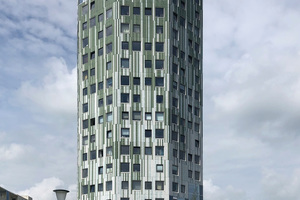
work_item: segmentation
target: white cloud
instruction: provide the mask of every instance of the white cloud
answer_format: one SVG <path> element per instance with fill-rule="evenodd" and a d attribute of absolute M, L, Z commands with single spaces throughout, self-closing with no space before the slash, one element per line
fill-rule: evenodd
<path fill-rule="evenodd" d="M 42 180 L 41 182 L 36 184 L 28 189 L 18 192 L 18 194 L 22 195 L 26 195 L 30 196 L 35 200 L 51 200 L 56 199 L 55 193 L 52 191 L 55 189 L 66 189 L 70 191 L 71 192 L 67 194 L 67 196 L 66 200 L 71 199 L 75 199 L 77 198 L 76 193 L 76 184 L 68 186 L 68 188 L 65 188 L 63 181 L 58 178 L 54 177 L 50 177 L 52 178 L 47 178 Z"/>
<path fill-rule="evenodd" d="M 24 156 L 29 153 L 33 150 L 31 146 L 19 144 L 13 143 L 5 145 L 3 145 L 1 143 L 0 152 L 0 162 L 11 161 L 20 159 Z M 0 134 L 0 138 L 1 140 L 1 136 Z"/>
<path fill-rule="evenodd" d="M 204 199 L 207 200 L 244 200 L 248 199 L 245 191 L 235 188 L 234 187 L 229 185 L 224 188 L 222 188 L 216 185 L 214 185 L 212 180 L 204 180 L 203 184 L 204 190 Z"/>
<path fill-rule="evenodd" d="M 76 87 L 77 73 L 76 68 L 73 68 L 72 71 L 69 71 L 64 60 L 61 58 L 52 58 L 47 61 L 45 67 L 49 68 L 49 73 L 38 82 L 29 82 L 29 81 L 22 83 L 21 87 L 17 92 L 22 100 L 22 102 L 26 104 L 26 106 L 30 107 L 36 110 L 41 110 L 43 112 L 74 115 L 76 112 Z"/>

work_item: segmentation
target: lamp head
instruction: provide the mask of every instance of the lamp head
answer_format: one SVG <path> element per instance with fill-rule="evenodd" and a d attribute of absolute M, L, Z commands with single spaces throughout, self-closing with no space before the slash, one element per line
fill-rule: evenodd
<path fill-rule="evenodd" d="M 56 193 L 57 200 L 65 200 L 66 198 L 66 196 L 69 191 L 64 189 L 56 189 L 52 191 Z"/>

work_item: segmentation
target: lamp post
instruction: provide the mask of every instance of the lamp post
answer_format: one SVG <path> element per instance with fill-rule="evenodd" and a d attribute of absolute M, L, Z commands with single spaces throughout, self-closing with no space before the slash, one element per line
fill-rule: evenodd
<path fill-rule="evenodd" d="M 56 189 L 52 191 L 56 193 L 57 200 L 65 200 L 66 198 L 66 196 L 69 191 L 64 189 Z"/>

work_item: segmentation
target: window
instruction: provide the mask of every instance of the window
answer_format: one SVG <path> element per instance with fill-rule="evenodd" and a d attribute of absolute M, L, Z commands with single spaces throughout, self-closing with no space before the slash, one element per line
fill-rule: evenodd
<path fill-rule="evenodd" d="M 106 147 L 106 156 L 112 156 L 113 154 L 113 150 L 111 146 L 110 147 Z M 110 130 L 110 132 L 111 132 L 111 131 Z"/>
<path fill-rule="evenodd" d="M 150 112 L 146 112 L 145 115 L 145 120 L 152 120 L 152 113 Z"/>
<path fill-rule="evenodd" d="M 150 8 L 145 8 L 145 15 L 152 15 L 152 9 Z"/>
<path fill-rule="evenodd" d="M 88 5 L 86 5 L 82 7 L 82 15 L 83 15 L 87 14 L 89 9 Z"/>
<path fill-rule="evenodd" d="M 200 144 L 199 140 L 195 140 L 195 147 L 198 148 L 199 148 Z"/>
<path fill-rule="evenodd" d="M 152 130 L 145 130 L 145 135 L 146 139 L 147 137 L 151 137 L 152 135 Z"/>
<path fill-rule="evenodd" d="M 155 46 L 155 50 L 158 52 L 163 52 L 164 48 L 164 43 L 162 42 L 156 42 Z"/>
<path fill-rule="evenodd" d="M 112 8 L 108 9 L 106 11 L 106 19 L 113 17 L 112 16 Z"/>
<path fill-rule="evenodd" d="M 174 63 L 173 62 L 172 69 L 173 73 L 177 73 L 176 74 L 178 73 L 178 65 Z"/>
<path fill-rule="evenodd" d="M 95 192 L 95 185 L 90 185 L 90 192 Z"/>
<path fill-rule="evenodd" d="M 145 181 L 145 189 L 147 190 L 151 190 L 152 188 L 152 182 L 151 181 L 147 181 L 146 183 Z"/>
<path fill-rule="evenodd" d="M 155 120 L 158 121 L 163 121 L 164 119 L 164 113 L 162 112 L 156 112 Z"/>
<path fill-rule="evenodd" d="M 178 166 L 177 165 L 173 165 L 172 168 L 172 174 L 174 175 L 178 175 Z"/>
<path fill-rule="evenodd" d="M 186 160 L 186 155 L 184 151 L 179 151 L 179 158 L 182 160 Z"/>
<path fill-rule="evenodd" d="M 179 89 L 180 87 L 180 93 L 186 94 L 185 93 L 185 86 L 182 84 L 181 83 Z"/>
<path fill-rule="evenodd" d="M 92 150 L 94 151 L 90 151 L 90 160 L 92 160 L 96 159 L 97 155 L 96 157 L 96 150 Z"/>
<path fill-rule="evenodd" d="M 128 42 L 124 42 L 123 40 L 122 45 L 122 49 L 124 50 L 128 50 L 129 48 L 129 43 Z"/>
<path fill-rule="evenodd" d="M 98 174 L 103 174 L 103 166 L 99 166 L 101 167 L 98 167 Z"/>
<path fill-rule="evenodd" d="M 106 164 L 106 173 L 111 173 L 112 171 L 112 163 L 108 164 Z"/>
<path fill-rule="evenodd" d="M 108 95 L 110 96 L 106 96 L 106 105 L 108 105 L 112 104 L 113 101 L 112 96 L 113 95 Z"/>
<path fill-rule="evenodd" d="M 83 129 L 89 128 L 88 127 L 88 120 L 83 120 L 82 123 Z"/>
<path fill-rule="evenodd" d="M 162 156 L 164 155 L 164 146 L 156 146 L 155 149 L 155 155 Z"/>
<path fill-rule="evenodd" d="M 83 39 L 82 42 L 82 47 L 88 46 L 88 37 L 87 37 Z"/>
<path fill-rule="evenodd" d="M 140 15 L 140 7 L 133 7 L 133 15 Z"/>
<path fill-rule="evenodd" d="M 164 78 L 162 77 L 155 77 L 155 86 L 162 87 L 164 86 Z"/>
<path fill-rule="evenodd" d="M 140 170 L 140 164 L 133 164 L 133 172 L 139 172 Z"/>
<path fill-rule="evenodd" d="M 185 185 L 181 185 L 181 193 L 185 193 Z"/>
<path fill-rule="evenodd" d="M 129 15 L 129 6 L 121 6 L 121 15 Z"/>
<path fill-rule="evenodd" d="M 102 39 L 103 37 L 103 31 L 99 31 L 98 34 L 98 39 Z"/>
<path fill-rule="evenodd" d="M 138 77 L 133 77 L 133 85 L 140 85 L 140 78 Z"/>
<path fill-rule="evenodd" d="M 156 95 L 156 103 L 163 103 L 163 95 Z"/>
<path fill-rule="evenodd" d="M 196 171 L 195 172 L 195 178 L 196 180 L 200 180 L 200 172 Z"/>
<path fill-rule="evenodd" d="M 127 23 L 122 23 L 121 26 L 121 32 L 124 33 L 129 33 L 129 24 Z"/>
<path fill-rule="evenodd" d="M 133 154 L 140 154 L 140 147 L 133 147 Z"/>
<path fill-rule="evenodd" d="M 173 123 L 177 124 L 178 122 L 178 116 L 173 114 L 172 115 L 172 123 Z"/>
<path fill-rule="evenodd" d="M 86 54 L 82 56 L 82 63 L 84 64 L 88 62 L 88 54 Z"/>
<path fill-rule="evenodd" d="M 90 93 L 92 94 L 96 92 L 96 84 L 92 84 L 91 86 L 90 84 Z"/>
<path fill-rule="evenodd" d="M 82 25 L 82 29 L 84 30 L 87 29 L 87 22 L 84 22 Z"/>
<path fill-rule="evenodd" d="M 164 181 L 156 181 L 155 184 L 155 189 L 158 190 L 164 190 Z"/>
<path fill-rule="evenodd" d="M 163 69 L 164 67 L 164 60 L 155 60 L 155 69 Z"/>
<path fill-rule="evenodd" d="M 90 125 L 93 126 L 95 125 L 95 118 L 91 118 L 90 121 Z"/>
<path fill-rule="evenodd" d="M 94 143 L 96 140 L 95 134 L 94 134 L 90 136 L 90 143 Z"/>
<path fill-rule="evenodd" d="M 121 61 L 121 68 L 129 68 L 129 59 L 127 58 L 122 58 Z"/>
<path fill-rule="evenodd" d="M 90 27 L 92 27 L 96 25 L 96 18 L 94 17 L 90 19 Z"/>
<path fill-rule="evenodd" d="M 152 60 L 145 60 L 145 68 L 151 68 L 152 66 Z"/>
<path fill-rule="evenodd" d="M 112 82 L 112 78 L 108 78 L 106 81 L 106 88 L 108 88 L 112 87 L 113 83 Z"/>
<path fill-rule="evenodd" d="M 132 181 L 132 190 L 141 190 L 141 181 Z"/>
<path fill-rule="evenodd" d="M 98 15 L 98 22 L 102 22 L 104 18 L 103 14 L 104 13 Z"/>
<path fill-rule="evenodd" d="M 185 143 L 185 135 L 180 134 L 180 142 Z"/>
<path fill-rule="evenodd" d="M 192 105 L 188 105 L 188 112 L 192 112 Z"/>
<path fill-rule="evenodd" d="M 145 147 L 145 155 L 152 155 L 152 147 Z"/>
<path fill-rule="evenodd" d="M 104 154 L 103 153 L 103 149 L 100 149 L 98 152 L 98 157 L 101 158 L 102 158 Z"/>
<path fill-rule="evenodd" d="M 198 132 L 199 132 L 200 126 L 198 123 L 195 123 L 194 126 L 194 130 Z"/>
<path fill-rule="evenodd" d="M 192 170 L 188 170 L 188 178 L 192 178 Z"/>
<path fill-rule="evenodd" d="M 161 164 L 157 164 L 156 167 L 156 172 L 163 172 L 163 165 Z"/>
<path fill-rule="evenodd" d="M 136 33 L 140 33 L 140 25 L 138 24 L 133 24 L 133 32 Z"/>
<path fill-rule="evenodd" d="M 188 95 L 191 96 L 192 96 L 192 89 L 190 88 L 188 88 Z"/>
<path fill-rule="evenodd" d="M 178 153 L 177 149 L 173 149 L 173 157 L 177 158 L 178 157 Z"/>
<path fill-rule="evenodd" d="M 98 191 L 103 191 L 103 183 L 99 183 L 98 186 Z"/>
<path fill-rule="evenodd" d="M 152 50 L 152 43 L 145 43 L 145 50 Z"/>
<path fill-rule="evenodd" d="M 129 93 L 121 93 L 121 103 L 129 103 Z"/>
<path fill-rule="evenodd" d="M 112 189 L 112 181 L 107 181 L 106 184 L 106 191 L 111 191 Z"/>
<path fill-rule="evenodd" d="M 82 145 L 88 145 L 88 136 L 83 136 L 82 139 Z"/>
<path fill-rule="evenodd" d="M 106 45 L 106 54 L 113 52 L 112 51 L 112 43 L 110 43 Z"/>
<path fill-rule="evenodd" d="M 173 56 L 177 57 L 178 53 L 178 48 L 175 46 L 173 46 L 172 51 Z"/>
<path fill-rule="evenodd" d="M 174 107 L 178 107 L 178 99 L 173 97 L 172 100 L 172 106 Z"/>
<path fill-rule="evenodd" d="M 192 127 L 193 123 L 190 121 L 188 121 L 188 128 L 191 129 L 192 129 Z"/>
<path fill-rule="evenodd" d="M 99 48 L 98 51 L 98 56 L 102 56 L 103 54 L 103 48 Z"/>
<path fill-rule="evenodd" d="M 129 163 L 120 163 L 120 172 L 129 172 Z"/>
<path fill-rule="evenodd" d="M 194 94 L 195 100 L 199 100 L 199 92 L 195 91 Z"/>
<path fill-rule="evenodd" d="M 106 26 L 106 36 L 108 36 L 112 35 L 113 31 L 112 26 L 108 26 L 107 28 Z"/>
<path fill-rule="evenodd" d="M 180 24 L 181 26 L 185 26 L 185 18 L 181 17 L 180 18 Z"/>
<path fill-rule="evenodd" d="M 88 169 L 82 169 L 82 178 L 86 178 L 88 175 Z"/>
<path fill-rule="evenodd" d="M 107 122 L 112 122 L 113 119 L 112 112 L 106 114 L 107 116 L 107 120 L 106 118 Z"/>
<path fill-rule="evenodd" d="M 121 184 L 121 189 L 128 189 L 129 187 L 129 182 L 127 181 L 122 181 Z"/>
<path fill-rule="evenodd" d="M 164 129 L 156 129 L 155 132 L 155 138 L 164 138 Z"/>
<path fill-rule="evenodd" d="M 163 26 L 158 26 L 157 24 L 156 29 L 156 33 L 159 34 L 163 34 Z"/>
<path fill-rule="evenodd" d="M 108 131 L 107 132 L 107 138 L 112 138 L 112 131 L 110 130 Z"/>
<path fill-rule="evenodd" d="M 132 44 L 132 50 L 135 51 L 140 51 L 141 49 L 141 42 L 139 41 L 133 41 Z"/>
<path fill-rule="evenodd" d="M 88 186 L 87 185 L 83 185 L 82 188 L 82 194 L 87 194 L 88 192 Z"/>
<path fill-rule="evenodd" d="M 172 131 L 172 140 L 174 141 L 178 141 L 178 132 Z"/>
<path fill-rule="evenodd" d="M 82 111 L 83 113 L 88 112 L 88 103 L 86 103 L 82 105 Z"/>
<path fill-rule="evenodd" d="M 106 63 L 106 70 L 110 70 L 112 68 L 112 64 L 110 60 L 109 62 Z"/>
<path fill-rule="evenodd" d="M 192 154 L 188 154 L 188 161 L 192 162 Z"/>
<path fill-rule="evenodd" d="M 129 85 L 129 76 L 121 76 L 121 85 Z"/>
<path fill-rule="evenodd" d="M 172 182 L 172 191 L 174 192 L 178 192 L 178 183 L 174 182 Z"/>
<path fill-rule="evenodd" d="M 129 119 L 129 113 L 127 112 L 122 112 L 122 119 L 126 119 L 124 120 Z"/>
<path fill-rule="evenodd" d="M 87 88 L 83 88 L 83 96 L 87 95 Z"/>
<path fill-rule="evenodd" d="M 138 103 L 140 102 L 140 95 L 135 94 L 134 96 L 133 94 L 133 102 Z"/>
<path fill-rule="evenodd" d="M 141 111 L 133 111 L 132 114 L 132 119 L 135 120 L 141 120 Z"/>
<path fill-rule="evenodd" d="M 158 17 L 164 17 L 164 8 L 155 8 L 155 16 Z"/>
<path fill-rule="evenodd" d="M 82 156 L 82 160 L 85 161 L 87 160 L 87 153 L 83 153 Z"/>
<path fill-rule="evenodd" d="M 90 3 L 90 8 L 92 11 L 95 7 L 95 1 L 94 1 Z"/>
<path fill-rule="evenodd" d="M 121 128 L 121 137 L 129 137 L 130 132 L 129 134 L 129 128 Z"/>
<path fill-rule="evenodd" d="M 98 85 L 98 90 L 102 90 L 103 88 L 103 82 L 99 82 Z"/>
<path fill-rule="evenodd" d="M 98 100 L 98 107 L 102 107 L 104 103 L 103 104 L 103 99 L 102 98 Z"/>
<path fill-rule="evenodd" d="M 196 164 L 200 164 L 200 156 L 196 155 L 195 156 L 195 162 Z"/>
<path fill-rule="evenodd" d="M 123 155 L 129 155 L 129 145 L 121 145 L 120 148 L 120 154 Z"/>
<path fill-rule="evenodd" d="M 152 78 L 148 77 L 146 77 L 145 80 L 145 85 L 147 86 L 151 86 L 152 84 Z"/>

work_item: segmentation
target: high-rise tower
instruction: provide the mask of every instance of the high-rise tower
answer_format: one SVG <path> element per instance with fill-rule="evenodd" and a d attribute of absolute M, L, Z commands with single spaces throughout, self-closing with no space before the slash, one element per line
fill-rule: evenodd
<path fill-rule="evenodd" d="M 79 2 L 78 9 L 78 199 L 129 200 L 159 200 L 186 199 L 199 200 L 203 199 L 202 164 L 202 0 L 88 0 Z"/>

